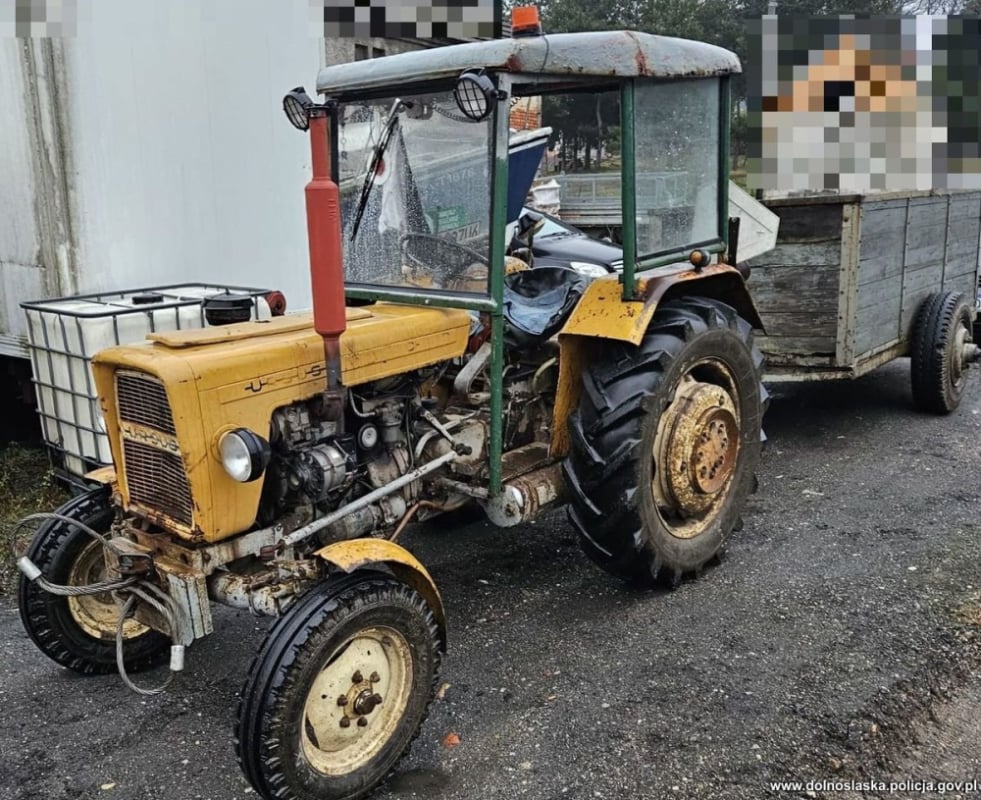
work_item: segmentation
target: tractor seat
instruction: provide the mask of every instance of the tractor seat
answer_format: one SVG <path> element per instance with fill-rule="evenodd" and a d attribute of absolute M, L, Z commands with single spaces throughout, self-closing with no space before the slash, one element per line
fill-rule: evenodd
<path fill-rule="evenodd" d="M 504 296 L 504 314 L 506 321 L 505 342 L 508 347 L 525 348 L 536 346 L 555 335 L 565 323 L 586 288 L 588 281 L 576 271 L 563 267 L 539 267 L 512 273 L 505 277 Z"/>

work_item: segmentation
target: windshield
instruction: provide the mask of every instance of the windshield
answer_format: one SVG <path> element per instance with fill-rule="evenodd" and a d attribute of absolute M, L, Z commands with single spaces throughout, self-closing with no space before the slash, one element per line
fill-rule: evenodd
<path fill-rule="evenodd" d="M 553 218 L 541 212 L 536 212 L 542 214 L 543 220 L 542 226 L 535 235 L 537 239 L 555 236 L 584 235 L 578 229 L 568 226 Z"/>
<path fill-rule="evenodd" d="M 640 82 L 636 88 L 635 109 L 635 175 L 637 220 L 636 237 L 637 256 L 666 252 L 684 247 L 721 238 L 719 211 L 720 84 L 718 80 L 698 79 L 672 82 Z"/>
<path fill-rule="evenodd" d="M 392 98 L 348 103 L 339 108 L 338 161 L 344 232 L 344 254 L 346 283 L 484 294 L 488 292 L 488 266 L 490 218 L 492 121 L 472 122 L 461 115 L 450 92 L 402 97 L 399 105 Z M 373 181 L 368 179 L 371 162 L 378 161 Z M 364 209 L 355 226 L 360 205 Z M 386 121 L 391 132 L 386 141 Z"/>

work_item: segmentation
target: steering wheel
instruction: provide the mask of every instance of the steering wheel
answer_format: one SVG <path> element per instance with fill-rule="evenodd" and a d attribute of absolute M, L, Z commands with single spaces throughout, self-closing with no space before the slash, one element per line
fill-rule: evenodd
<path fill-rule="evenodd" d="M 400 236 L 400 253 L 405 261 L 432 274 L 437 272 L 438 267 L 442 267 L 440 276 L 443 283 L 447 283 L 459 277 L 465 270 L 476 262 L 489 268 L 490 264 L 489 259 L 478 251 L 465 245 L 460 244 L 454 240 L 427 233 L 408 232 Z M 437 245 L 436 249 L 437 253 L 442 248 L 446 249 L 448 258 L 437 257 L 437 267 L 427 263 L 417 256 L 412 254 L 408 245 L 413 239 Z"/>

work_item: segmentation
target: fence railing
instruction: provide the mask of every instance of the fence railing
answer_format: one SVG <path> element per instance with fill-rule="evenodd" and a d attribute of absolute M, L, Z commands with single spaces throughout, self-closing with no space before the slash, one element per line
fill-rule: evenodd
<path fill-rule="evenodd" d="M 554 176 L 560 185 L 560 199 L 563 216 L 568 212 L 587 214 L 619 209 L 621 205 L 621 177 L 619 173 L 600 173 L 590 174 L 562 173 Z M 661 172 L 657 173 L 639 173 L 636 177 L 637 209 L 667 208 L 685 205 L 687 200 L 687 172 Z"/>

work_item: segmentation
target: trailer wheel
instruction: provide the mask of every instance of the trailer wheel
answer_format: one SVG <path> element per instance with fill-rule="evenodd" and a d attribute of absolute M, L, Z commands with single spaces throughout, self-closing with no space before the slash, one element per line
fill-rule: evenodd
<path fill-rule="evenodd" d="M 109 594 L 74 597 L 57 596 L 46 592 L 22 575 L 18 591 L 20 616 L 26 632 L 42 652 L 60 665 L 83 674 L 105 674 L 117 671 L 115 641 L 120 609 Z M 65 585 L 84 585 L 104 580 L 106 576 L 102 545 L 82 530 L 55 518 L 46 522 L 38 529 L 26 553 L 50 582 Z M 169 651 L 169 641 L 166 636 L 131 619 L 123 623 L 124 661 L 127 671 L 141 671 L 158 664 Z M 108 487 L 101 487 L 74 498 L 58 509 L 57 513 L 76 520 L 100 533 L 109 532 L 113 516 Z"/>
<path fill-rule="evenodd" d="M 739 521 L 745 499 L 752 490 L 761 450 L 761 419 L 767 395 L 761 383 L 762 357 L 752 343 L 752 327 L 725 303 L 701 297 L 685 297 L 659 307 L 640 346 L 619 343 L 604 348 L 583 373 L 583 385 L 579 408 L 569 419 L 571 450 L 564 467 L 572 498 L 569 513 L 585 553 L 604 570 L 631 582 L 677 584 L 685 574 L 698 572 L 718 553 Z"/>
<path fill-rule="evenodd" d="M 965 346 L 972 341 L 972 323 L 970 302 L 961 292 L 932 293 L 919 307 L 914 325 L 910 348 L 912 393 L 914 405 L 917 410 L 939 414 L 950 413 L 959 405 L 966 383 Z"/>
<path fill-rule="evenodd" d="M 251 666 L 238 709 L 236 749 L 240 765 L 260 796 L 304 800 L 352 800 L 365 796 L 389 775 L 417 734 L 432 701 L 440 660 L 440 642 L 436 619 L 424 599 L 408 586 L 382 573 L 356 573 L 313 588 L 273 626 Z"/>

